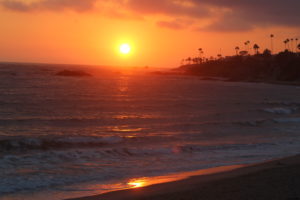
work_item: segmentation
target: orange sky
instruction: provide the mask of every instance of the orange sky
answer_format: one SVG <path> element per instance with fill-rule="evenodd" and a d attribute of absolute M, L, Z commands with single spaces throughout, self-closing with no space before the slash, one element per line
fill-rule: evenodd
<path fill-rule="evenodd" d="M 197 56 L 198 47 L 204 48 L 204 56 L 216 56 L 220 51 L 222 55 L 231 55 L 235 53 L 235 45 L 244 48 L 243 43 L 248 40 L 259 45 L 262 49 L 270 47 L 270 33 L 274 33 L 275 49 L 282 50 L 284 46 L 282 41 L 287 38 L 300 38 L 300 22 L 292 21 L 293 17 L 299 19 L 299 14 L 293 10 L 295 5 L 288 7 L 280 13 L 282 0 L 271 1 L 265 0 L 265 2 L 273 2 L 273 6 L 263 4 L 257 5 L 262 1 L 252 0 L 253 5 L 249 6 L 249 0 L 239 0 L 244 4 L 235 4 L 235 0 L 211 0 L 155 0 L 151 1 L 139 0 L 0 0 L 0 61 L 87 64 L 100 65 L 138 66 L 175 67 L 179 65 L 181 59 L 190 56 Z M 122 43 L 129 43 L 132 47 L 132 52 L 129 56 L 119 55 L 118 46 Z M 260 16 L 246 15 L 259 8 L 270 9 Z M 299 1 L 295 0 L 286 0 L 296 4 L 300 6 Z M 281 18 L 275 18 L 278 14 Z"/>

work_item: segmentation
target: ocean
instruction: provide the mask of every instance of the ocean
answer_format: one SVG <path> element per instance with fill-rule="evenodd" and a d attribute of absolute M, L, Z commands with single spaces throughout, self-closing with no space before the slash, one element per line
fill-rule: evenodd
<path fill-rule="evenodd" d="M 228 165 L 247 164 L 293 155 L 300 153 L 300 86 L 202 80 L 198 77 L 169 75 L 157 75 L 147 72 L 151 69 L 137 69 L 125 70 L 114 68 L 108 68 L 68 65 L 34 64 L 2 63 L 0 67 L 0 199 L 6 200 L 27 199 L 40 199 L 42 194 L 44 200 L 79 196 L 83 194 L 96 194 L 111 190 L 126 188 L 126 183 L 133 179 L 158 176 Z M 55 74 L 64 69 L 85 71 L 93 75 L 92 77 L 74 77 L 56 76 Z"/>

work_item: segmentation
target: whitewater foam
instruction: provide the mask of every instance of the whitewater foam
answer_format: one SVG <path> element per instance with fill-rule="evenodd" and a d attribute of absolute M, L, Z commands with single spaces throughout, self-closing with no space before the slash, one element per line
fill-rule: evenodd
<path fill-rule="evenodd" d="M 278 114 L 284 114 L 286 115 L 291 114 L 297 111 L 298 109 L 298 107 L 288 108 L 281 107 L 278 107 L 274 108 L 267 108 L 262 110 L 269 113 Z"/>

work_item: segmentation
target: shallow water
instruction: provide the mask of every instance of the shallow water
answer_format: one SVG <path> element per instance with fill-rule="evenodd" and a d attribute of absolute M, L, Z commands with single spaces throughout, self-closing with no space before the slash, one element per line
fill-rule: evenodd
<path fill-rule="evenodd" d="M 128 72 L 89 68 L 83 69 L 95 75 L 91 77 L 59 77 L 54 75 L 58 70 L 80 68 L 76 66 L 35 65 L 31 66 L 1 64 L 0 70 L 0 198 L 46 190 L 53 192 L 66 192 L 80 190 L 76 185 L 93 183 L 101 185 L 113 184 L 135 178 L 157 176 L 177 172 L 189 171 L 217 166 L 256 162 L 300 153 L 300 126 L 300 88 L 295 86 L 286 86 L 255 83 L 240 83 L 200 80 L 196 77 L 172 76 L 160 76 L 134 71 Z"/>

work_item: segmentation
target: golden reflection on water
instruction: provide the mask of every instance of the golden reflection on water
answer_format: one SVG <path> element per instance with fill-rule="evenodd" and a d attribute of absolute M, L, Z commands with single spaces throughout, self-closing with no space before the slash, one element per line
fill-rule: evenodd
<path fill-rule="evenodd" d="M 140 133 L 141 131 L 145 130 L 145 128 L 133 127 L 131 127 L 127 125 L 121 125 L 123 126 L 118 126 L 106 127 L 106 129 L 110 132 L 112 132 L 117 133 L 122 135 L 122 137 L 133 138 L 137 137 Z"/>
<path fill-rule="evenodd" d="M 114 115 L 113 118 L 116 119 L 122 119 L 120 120 L 127 119 L 151 119 L 158 118 L 158 116 L 147 114 L 140 115 L 132 114 L 120 114 L 118 115 Z"/>
<path fill-rule="evenodd" d="M 129 126 L 125 125 L 123 126 L 116 126 L 111 128 L 111 131 L 118 132 L 136 132 L 141 131 L 144 129 L 142 128 L 130 128 Z"/>
<path fill-rule="evenodd" d="M 138 136 L 134 135 L 131 135 L 127 136 L 124 137 L 128 138 L 136 138 Z"/>
<path fill-rule="evenodd" d="M 128 92 L 129 86 L 129 79 L 130 77 L 126 75 L 122 75 L 124 76 L 121 76 L 118 82 L 117 88 L 118 86 L 118 91 L 122 92 L 120 93 L 124 93 Z"/>

